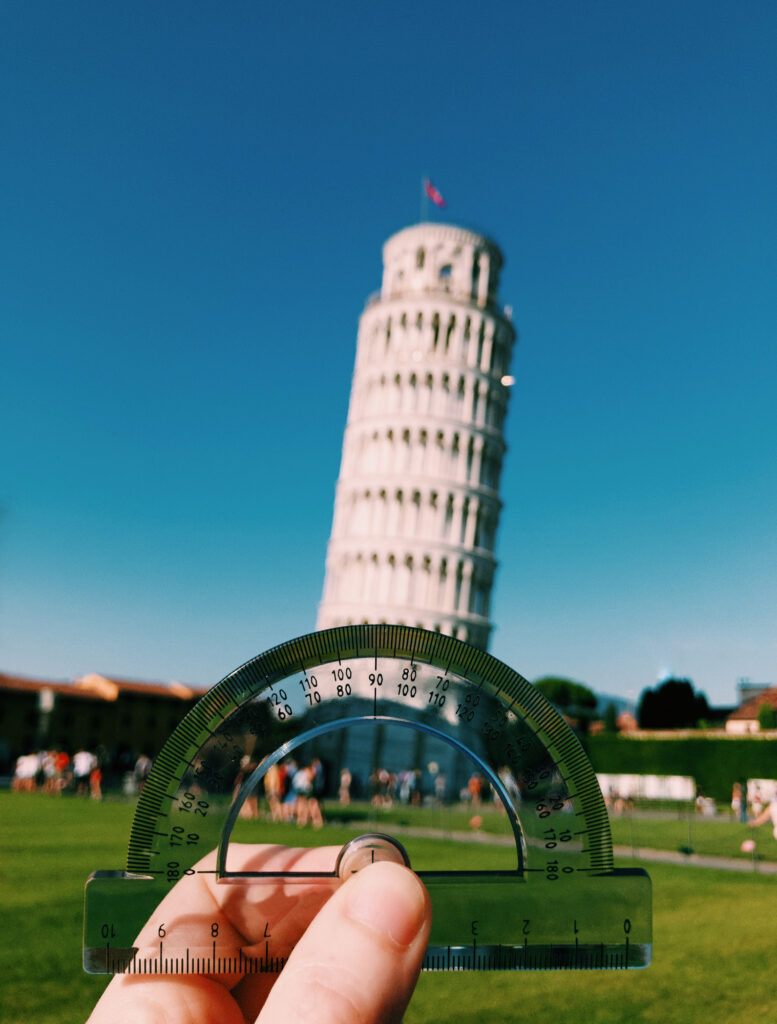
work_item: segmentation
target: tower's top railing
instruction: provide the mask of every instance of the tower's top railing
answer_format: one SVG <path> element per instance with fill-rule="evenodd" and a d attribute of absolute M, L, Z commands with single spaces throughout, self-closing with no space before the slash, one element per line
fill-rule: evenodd
<path fill-rule="evenodd" d="M 503 261 L 501 252 L 494 242 L 472 231 L 449 224 L 421 223 L 404 229 L 388 239 L 383 248 L 384 265 L 381 298 L 385 299 L 416 295 L 439 294 L 455 300 L 471 302 L 480 307 L 496 307 L 500 268 Z"/>

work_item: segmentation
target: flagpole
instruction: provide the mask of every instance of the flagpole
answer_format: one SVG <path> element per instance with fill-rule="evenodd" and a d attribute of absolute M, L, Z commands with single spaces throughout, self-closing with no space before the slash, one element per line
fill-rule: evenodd
<path fill-rule="evenodd" d="M 421 223 L 425 222 L 428 218 L 428 197 L 425 185 L 427 178 L 422 175 L 421 182 L 420 218 Z"/>

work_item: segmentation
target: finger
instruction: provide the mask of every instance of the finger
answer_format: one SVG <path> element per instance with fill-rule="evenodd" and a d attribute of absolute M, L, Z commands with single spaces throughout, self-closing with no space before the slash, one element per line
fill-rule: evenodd
<path fill-rule="evenodd" d="M 252 959 L 260 965 L 258 970 L 251 969 L 231 991 L 247 1020 L 254 1021 L 278 975 L 272 965 L 285 960 L 309 924 L 340 883 L 337 877 L 329 879 L 282 879 L 241 884 L 211 883 L 222 912 L 245 937 L 242 953 L 244 959 Z M 257 864 L 258 857 L 247 848 L 237 847 L 234 870 L 254 870 L 302 873 L 333 871 L 340 846 L 303 849 L 276 848 L 271 856 Z"/>
<path fill-rule="evenodd" d="M 339 883 L 331 882 L 327 884 L 287 884 L 278 886 L 272 900 L 272 921 L 268 922 L 262 904 L 256 905 L 258 928 L 266 928 L 259 941 L 243 946 L 243 958 L 252 960 L 259 967 L 250 969 L 232 991 L 247 1020 L 254 1020 L 278 976 L 278 971 L 308 926 Z"/>
<path fill-rule="evenodd" d="M 112 980 L 88 1020 L 86 1024 L 160 1024 L 197 1024 L 202 1021 L 217 1021 L 221 1024 L 246 1024 L 243 1014 L 227 989 L 218 982 L 204 976 L 188 977 L 140 977 L 118 976 Z"/>
<path fill-rule="evenodd" d="M 243 957 L 285 957 L 331 892 L 334 881 L 320 879 L 292 881 L 283 876 L 290 871 L 299 874 L 327 870 L 339 847 L 312 849 L 234 844 L 230 847 L 231 871 L 266 871 L 271 877 L 263 879 L 242 879 L 232 884 L 217 881 L 215 850 L 196 864 L 193 875 L 182 878 L 164 898 L 137 937 L 138 958 L 153 961 L 160 947 L 160 927 L 164 928 L 164 943 L 168 956 L 182 956 L 188 951 L 190 964 L 201 964 L 197 973 L 207 974 L 232 988 L 243 974 L 238 967 Z"/>
<path fill-rule="evenodd" d="M 431 903 L 425 889 L 416 875 L 400 865 L 384 862 L 366 867 L 340 888 L 324 906 L 296 946 L 266 1002 L 256 1024 L 286 1024 L 290 1020 L 320 1024 L 398 1024 L 409 1001 L 419 973 L 431 924 Z"/>
<path fill-rule="evenodd" d="M 290 917 L 299 919 L 297 925 L 287 929 L 290 940 L 289 947 L 295 943 L 339 880 L 333 873 L 340 846 L 301 848 L 230 844 L 230 872 L 260 872 L 282 875 L 290 873 L 301 875 L 332 871 L 332 880 L 285 878 L 248 879 L 244 882 L 228 883 L 217 881 L 215 874 L 204 874 L 206 884 L 219 910 L 234 928 L 244 936 L 246 943 L 264 943 L 267 930 L 271 931 L 275 940 L 273 955 L 288 955 L 288 950 L 279 948 L 281 923 Z M 300 916 L 301 905 L 312 900 L 314 908 Z"/>
<path fill-rule="evenodd" d="M 257 956 L 266 950 L 256 946 L 266 931 L 271 937 L 270 956 L 286 956 L 332 889 L 317 883 L 270 881 L 231 885 L 215 882 L 215 850 L 195 865 L 195 874 L 181 879 L 160 903 L 134 942 L 141 957 L 158 949 L 160 923 L 165 929 L 165 940 L 173 950 L 210 951 L 214 926 L 218 929 L 219 949 L 241 948 L 244 956 Z M 91 1016 L 88 1024 L 142 1024 L 164 1020 L 174 1024 L 213 1019 L 223 1024 L 243 1024 L 243 993 L 234 998 L 228 992 L 241 978 L 241 973 L 142 977 L 120 974 L 112 979 Z M 310 849 L 233 844 L 230 849 L 232 871 L 305 872 L 329 870 L 339 847 Z M 254 993 L 249 1002 L 251 1019 L 255 1018 L 263 993 Z M 262 975 L 271 984 L 276 975 Z"/>

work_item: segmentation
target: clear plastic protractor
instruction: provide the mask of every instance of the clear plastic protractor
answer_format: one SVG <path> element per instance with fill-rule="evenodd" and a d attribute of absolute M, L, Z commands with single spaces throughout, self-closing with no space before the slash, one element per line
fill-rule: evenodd
<path fill-rule="evenodd" d="M 472 776 L 483 778 L 490 797 L 499 801 L 514 828 L 515 846 L 503 866 L 528 875 L 564 877 L 578 872 L 607 872 L 613 867 L 608 816 L 594 772 L 575 735 L 560 715 L 526 679 L 489 655 L 443 635 L 406 627 L 365 625 L 340 628 L 307 635 L 281 645 L 246 663 L 213 688 L 186 718 L 163 748 L 141 797 L 131 835 L 127 868 L 140 873 L 168 870 L 161 862 L 174 847 L 181 872 L 195 862 L 216 836 L 214 827 L 247 763 L 257 767 L 239 799 L 245 800 L 255 787 L 264 796 L 263 779 L 272 764 L 323 762 L 330 774 L 346 767 L 353 777 L 361 766 L 357 792 L 372 802 L 388 799 L 374 773 L 421 772 L 413 790 L 437 803 L 464 787 Z M 196 843 L 172 847 L 166 825 L 173 819 L 200 824 Z M 424 864 L 410 858 L 415 871 L 436 870 L 434 862 Z"/>
<path fill-rule="evenodd" d="M 522 676 L 491 656 L 447 636 L 411 627 L 357 624 L 305 635 L 269 650 L 227 676 L 201 699 L 166 742 L 140 796 L 131 832 L 125 875 L 152 880 L 154 892 L 186 881 L 207 851 L 218 849 L 216 872 L 220 881 L 254 883 L 274 877 L 271 871 L 243 871 L 236 843 L 263 843 L 263 820 L 256 818 L 259 800 L 277 820 L 288 819 L 300 793 L 315 798 L 321 781 L 337 807 L 359 804 L 375 817 L 390 805 L 406 861 L 430 888 L 436 920 L 425 968 L 457 966 L 499 968 L 645 966 L 650 950 L 649 880 L 645 874 L 614 871 L 608 815 L 594 771 L 573 731 L 546 699 Z M 505 839 L 497 851 L 483 847 L 482 868 L 463 858 L 458 864 L 453 843 L 441 858 L 439 844 L 424 842 L 446 806 L 465 807 L 475 828 L 479 809 L 502 816 Z M 111 893 L 102 907 L 94 884 L 91 935 L 85 939 L 85 964 L 90 956 L 95 970 L 118 969 L 96 939 L 98 926 L 105 932 Z M 333 851 L 332 863 L 319 866 L 322 885 L 337 879 L 338 863 Z M 471 920 L 494 921 L 477 947 Z M 312 880 L 310 871 L 283 870 L 284 882 Z M 278 777 L 294 771 L 296 791 L 278 789 Z M 504 902 L 520 896 L 511 921 Z M 363 822 L 353 822 L 353 838 L 364 832 Z"/>

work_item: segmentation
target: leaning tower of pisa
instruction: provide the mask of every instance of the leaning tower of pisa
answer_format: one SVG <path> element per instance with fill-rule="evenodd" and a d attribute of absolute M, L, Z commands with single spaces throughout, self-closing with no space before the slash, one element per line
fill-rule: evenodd
<path fill-rule="evenodd" d="M 502 256 L 495 244 L 479 234 L 450 225 L 423 223 L 402 230 L 384 243 L 382 290 L 368 300 L 359 325 L 356 359 L 317 628 L 364 622 L 387 622 L 420 626 L 457 637 L 485 650 L 490 634 L 489 604 L 495 569 L 494 544 L 501 505 L 498 488 L 505 447 L 503 428 L 512 379 L 508 375 L 515 332 L 508 312 L 498 306 L 497 293 Z"/>

